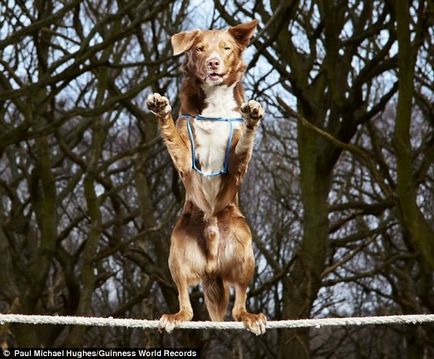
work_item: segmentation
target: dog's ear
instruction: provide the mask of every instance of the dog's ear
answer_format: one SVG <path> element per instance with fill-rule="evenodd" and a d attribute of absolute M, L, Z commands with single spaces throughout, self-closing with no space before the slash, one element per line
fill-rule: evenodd
<path fill-rule="evenodd" d="M 254 20 L 247 23 L 240 24 L 229 28 L 228 31 L 234 38 L 240 46 L 243 51 L 248 45 L 256 29 L 257 25 L 257 20 Z"/>
<path fill-rule="evenodd" d="M 178 55 L 190 49 L 193 44 L 195 38 L 199 32 L 197 29 L 193 31 L 181 32 L 173 35 L 171 38 L 171 43 L 173 48 L 174 54 L 174 55 Z"/>

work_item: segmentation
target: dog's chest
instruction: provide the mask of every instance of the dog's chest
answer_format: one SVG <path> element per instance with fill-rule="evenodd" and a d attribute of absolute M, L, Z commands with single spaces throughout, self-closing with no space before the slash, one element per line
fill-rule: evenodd
<path fill-rule="evenodd" d="M 224 163 L 227 144 L 229 139 L 229 123 L 216 121 L 196 121 L 195 125 L 196 139 L 198 145 L 197 152 L 197 160 L 199 161 L 202 171 L 206 173 L 214 172 L 222 169 Z M 225 118 L 233 118 L 240 117 L 240 113 L 236 111 L 237 105 L 234 96 L 234 88 L 226 86 L 204 86 L 203 89 L 206 97 L 205 102 L 206 106 L 202 113 L 203 116 Z M 239 123 L 233 121 L 232 126 L 235 128 L 239 127 Z"/>
<path fill-rule="evenodd" d="M 201 171 L 207 174 L 217 172 L 223 169 L 230 135 L 230 126 L 228 122 L 196 120 L 194 122 L 194 134 L 196 146 L 196 162 Z M 240 113 L 236 111 L 237 105 L 233 95 L 233 87 L 220 86 L 211 89 L 203 88 L 206 95 L 206 107 L 202 113 L 203 116 L 211 117 L 230 118 L 240 117 Z M 210 212 L 214 211 L 216 204 L 216 200 L 221 188 L 221 176 L 207 176 L 199 175 L 198 179 L 200 183 L 200 191 Z M 238 122 L 232 122 L 234 132 L 242 125 Z"/>
<path fill-rule="evenodd" d="M 227 147 L 229 138 L 229 125 L 227 122 L 207 121 L 195 121 L 195 129 L 196 155 L 196 162 L 201 170 L 206 174 L 215 173 L 223 169 L 226 158 Z M 216 208 L 218 195 L 221 189 L 222 181 L 221 175 L 211 176 L 197 175 L 200 187 L 199 191 L 202 195 L 202 197 L 206 204 L 207 210 L 212 214 Z M 233 123 L 234 132 L 239 126 L 239 124 Z"/>
<path fill-rule="evenodd" d="M 234 134 L 241 126 L 240 122 L 232 121 L 231 125 L 226 121 L 220 121 L 201 119 L 194 119 L 190 122 L 193 128 L 195 148 L 195 163 L 202 173 L 209 174 L 214 174 L 224 169 L 225 159 L 231 155 L 227 150 L 228 142 L 230 138 L 230 125 Z M 237 110 L 238 107 L 234 97 L 233 87 L 223 86 L 204 86 L 203 88 L 205 95 L 205 108 L 200 115 L 206 117 L 233 118 L 239 118 L 240 114 Z M 199 197 L 196 197 L 196 204 L 204 211 L 211 214 L 216 210 L 217 204 L 217 199 L 222 187 L 222 175 L 208 176 L 197 173 L 195 177 L 196 187 L 194 191 Z"/>
<path fill-rule="evenodd" d="M 196 159 L 199 164 L 202 171 L 206 173 L 212 173 L 223 169 L 229 135 L 229 125 L 227 122 L 205 121 L 196 121 L 195 126 L 195 137 L 197 146 L 196 151 Z"/>
<path fill-rule="evenodd" d="M 202 87 L 205 94 L 205 108 L 202 112 L 202 116 L 217 117 L 226 117 L 224 118 L 238 117 L 241 115 L 237 110 L 238 106 L 235 100 L 234 95 L 234 86 L 209 86 L 205 85 Z"/>

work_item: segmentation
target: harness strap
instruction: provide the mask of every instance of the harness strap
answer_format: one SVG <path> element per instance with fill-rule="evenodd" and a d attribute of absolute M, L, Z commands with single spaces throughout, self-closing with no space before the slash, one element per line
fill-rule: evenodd
<path fill-rule="evenodd" d="M 181 114 L 178 119 L 187 119 L 187 128 L 191 146 L 192 158 L 192 168 L 200 174 L 204 176 L 217 176 L 229 173 L 228 172 L 229 160 L 233 136 L 233 122 L 244 122 L 243 118 L 229 118 L 213 117 L 209 117 L 198 115 L 193 116 L 189 114 Z M 227 146 L 226 148 L 224 161 L 223 168 L 217 171 L 209 173 L 204 172 L 196 166 L 196 160 L 195 143 L 193 134 L 191 126 L 190 118 L 196 118 L 196 120 L 227 122 L 229 125 L 229 130 Z"/>

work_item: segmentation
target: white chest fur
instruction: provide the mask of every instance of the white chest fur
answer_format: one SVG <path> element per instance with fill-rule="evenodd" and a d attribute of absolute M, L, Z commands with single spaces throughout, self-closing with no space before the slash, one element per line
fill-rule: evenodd
<path fill-rule="evenodd" d="M 229 124 L 226 122 L 212 121 L 195 121 L 195 126 L 197 149 L 197 158 L 201 166 L 202 171 L 209 173 L 217 171 L 223 168 L 227 144 L 229 137 Z M 233 118 L 240 117 L 240 113 L 236 111 L 237 105 L 233 94 L 234 86 L 212 86 L 204 85 L 203 87 L 206 97 L 206 106 L 202 113 L 202 116 L 228 118 Z M 231 122 L 234 129 L 240 126 L 240 122 Z"/>
<path fill-rule="evenodd" d="M 206 98 L 205 102 L 206 106 L 201 115 L 213 117 L 223 117 L 227 118 L 236 117 L 240 117 L 240 113 L 236 111 L 237 105 L 234 96 L 234 86 L 229 87 L 224 85 L 218 86 L 210 86 L 205 84 L 202 88 L 205 94 Z"/>
<path fill-rule="evenodd" d="M 196 158 L 200 165 L 201 170 L 205 173 L 212 173 L 223 169 L 229 136 L 229 122 L 198 120 L 193 120 L 192 125 L 194 126 L 196 150 Z M 206 96 L 206 106 L 201 115 L 210 117 L 233 118 L 240 117 L 240 113 L 236 111 L 237 105 L 233 93 L 233 87 L 221 86 L 210 86 L 204 85 L 203 89 Z M 221 176 L 205 176 L 199 175 L 201 184 L 201 190 L 203 198 L 206 203 L 207 211 L 214 212 L 216 199 L 220 190 L 221 180 Z M 232 122 L 233 129 L 238 128 L 243 124 L 239 122 Z"/>
<path fill-rule="evenodd" d="M 208 174 L 217 172 L 223 169 L 225 160 L 227 145 L 229 138 L 229 123 L 224 122 L 201 120 L 194 120 L 193 125 L 195 130 L 196 156 L 196 160 L 200 163 L 200 168 L 204 173 Z"/>

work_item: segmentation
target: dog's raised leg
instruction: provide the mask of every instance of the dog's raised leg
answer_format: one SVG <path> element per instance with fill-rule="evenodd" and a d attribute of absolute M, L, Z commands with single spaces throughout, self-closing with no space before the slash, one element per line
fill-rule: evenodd
<path fill-rule="evenodd" d="M 236 153 L 241 154 L 239 153 L 252 151 L 255 137 L 256 130 L 264 116 L 264 111 L 261 105 L 257 102 L 251 99 L 248 103 L 244 103 L 241 107 L 242 116 L 245 121 L 246 129 L 243 135 L 240 139 L 236 147 Z"/>
<path fill-rule="evenodd" d="M 149 110 L 155 114 L 159 121 L 161 135 L 166 145 L 173 162 L 181 177 L 182 177 L 192 168 L 190 149 L 179 134 L 174 123 L 171 112 L 171 107 L 168 99 L 155 92 L 154 94 L 148 96 L 146 103 Z"/>
<path fill-rule="evenodd" d="M 247 312 L 245 305 L 247 296 L 246 294 L 247 286 L 236 284 L 235 289 L 235 301 L 232 313 L 234 320 L 242 321 L 247 329 L 257 335 L 265 334 L 266 329 L 266 319 L 265 315 L 261 313 L 255 314 Z"/>
<path fill-rule="evenodd" d="M 244 103 L 241 107 L 242 116 L 245 122 L 245 130 L 238 142 L 235 148 L 235 155 L 232 163 L 232 167 L 229 172 L 236 177 L 236 182 L 240 181 L 245 173 L 252 154 L 256 130 L 264 116 L 264 111 L 262 107 L 258 102 L 252 100 L 247 103 Z"/>

